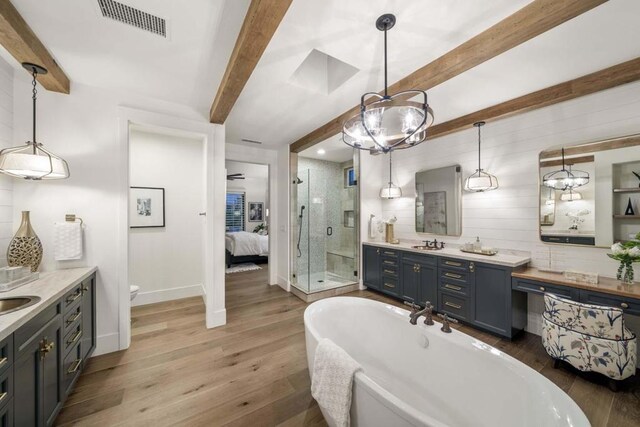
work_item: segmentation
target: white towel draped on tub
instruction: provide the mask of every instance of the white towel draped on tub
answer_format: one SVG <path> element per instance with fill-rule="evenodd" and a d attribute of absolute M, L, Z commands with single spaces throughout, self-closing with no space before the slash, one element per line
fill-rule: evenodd
<path fill-rule="evenodd" d="M 56 261 L 73 260 L 81 259 L 83 255 L 82 228 L 82 224 L 79 222 L 65 222 L 63 223 L 55 223 L 54 228 L 54 257 Z"/>
<path fill-rule="evenodd" d="M 348 353 L 328 339 L 322 339 L 316 347 L 311 388 L 312 395 L 324 411 L 324 415 L 333 418 L 327 421 L 331 426 L 346 427 L 350 425 L 350 413 L 354 375 L 361 367 Z"/>

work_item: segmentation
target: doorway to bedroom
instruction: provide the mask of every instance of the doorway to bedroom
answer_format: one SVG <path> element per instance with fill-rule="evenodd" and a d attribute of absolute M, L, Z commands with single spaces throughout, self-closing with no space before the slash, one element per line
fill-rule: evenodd
<path fill-rule="evenodd" d="M 270 222 L 269 165 L 227 160 L 225 161 L 227 180 L 225 222 L 225 254 L 226 276 L 233 275 L 234 280 L 245 278 L 268 284 L 269 279 L 269 242 Z"/>

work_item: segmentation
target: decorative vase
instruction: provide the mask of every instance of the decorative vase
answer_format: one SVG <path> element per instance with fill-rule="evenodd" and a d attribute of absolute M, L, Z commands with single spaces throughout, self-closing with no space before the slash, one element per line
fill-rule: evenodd
<path fill-rule="evenodd" d="M 626 285 L 630 285 L 634 283 L 634 273 L 633 266 L 631 261 L 621 261 L 617 273 L 617 279 L 622 281 L 622 283 Z"/>
<path fill-rule="evenodd" d="M 22 220 L 19 228 L 9 245 L 7 252 L 8 266 L 21 266 L 30 267 L 32 272 L 36 272 L 42 259 L 43 251 L 42 243 L 33 229 L 30 222 L 30 211 L 22 211 Z"/>

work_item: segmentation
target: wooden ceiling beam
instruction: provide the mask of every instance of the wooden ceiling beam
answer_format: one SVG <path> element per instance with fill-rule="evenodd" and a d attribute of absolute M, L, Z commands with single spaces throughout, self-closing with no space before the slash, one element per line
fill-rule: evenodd
<path fill-rule="evenodd" d="M 482 121 L 489 123 L 494 121 L 548 106 L 640 80 L 640 57 L 563 83 L 562 83 L 483 109 L 467 115 L 432 126 L 428 131 L 428 140 L 432 139 L 470 128 L 475 122 Z"/>
<path fill-rule="evenodd" d="M 606 2 L 608 0 L 535 0 L 503 20 L 390 86 L 389 93 L 395 93 L 411 89 L 428 90 L 461 74 L 549 30 Z M 344 122 L 359 112 L 359 104 L 291 144 L 290 152 L 299 152 L 341 132 Z"/>
<path fill-rule="evenodd" d="M 0 44 L 20 63 L 27 62 L 42 66 L 48 70 L 48 73 L 44 75 L 38 75 L 38 80 L 43 87 L 51 91 L 69 94 L 70 90 L 70 83 L 69 79 L 43 44 L 31 29 L 9 0 L 0 0 Z"/>
<path fill-rule="evenodd" d="M 292 2 L 292 0 L 252 0 L 246 15 L 234 48 L 210 111 L 210 123 L 223 124 L 226 120 L 238 98 Z"/>

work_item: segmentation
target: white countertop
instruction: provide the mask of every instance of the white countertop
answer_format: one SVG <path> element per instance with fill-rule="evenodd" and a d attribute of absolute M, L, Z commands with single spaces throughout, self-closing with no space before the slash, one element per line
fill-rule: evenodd
<path fill-rule="evenodd" d="M 59 299 L 72 288 L 84 280 L 96 271 L 97 267 L 84 267 L 64 270 L 59 270 L 51 272 L 41 273 L 39 279 L 7 292 L 0 293 L 0 298 L 27 296 L 37 296 L 41 298 L 40 302 L 29 307 L 6 314 L 0 316 L 0 341 L 10 335 L 23 325 L 33 318 L 51 304 Z"/>
<path fill-rule="evenodd" d="M 429 255 L 454 258 L 510 267 L 518 267 L 528 264 L 531 260 L 529 255 L 522 255 L 519 251 L 499 250 L 498 254 L 491 256 L 462 252 L 458 247 L 446 247 L 441 250 L 429 250 L 431 251 L 415 249 L 411 247 L 420 243 L 402 242 L 398 244 L 392 244 L 380 241 L 367 241 L 362 244 L 396 249 L 406 251 Z"/>

